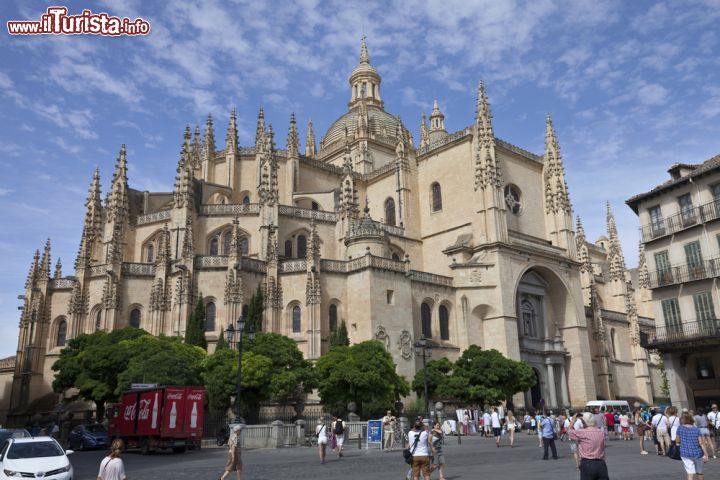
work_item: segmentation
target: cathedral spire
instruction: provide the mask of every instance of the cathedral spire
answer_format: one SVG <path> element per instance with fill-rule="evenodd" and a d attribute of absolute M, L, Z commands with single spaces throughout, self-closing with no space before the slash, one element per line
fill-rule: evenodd
<path fill-rule="evenodd" d="M 290 115 L 290 123 L 287 140 L 287 153 L 288 157 L 295 157 L 299 155 L 299 137 L 297 127 L 296 120 L 294 112 Z"/>
<path fill-rule="evenodd" d="M 610 264 L 610 276 L 611 280 L 625 280 L 625 262 L 619 239 L 616 225 L 613 213 L 609 202 L 607 202 L 607 226 L 609 250 L 608 256 L 608 260 Z"/>
<path fill-rule="evenodd" d="M 192 227 L 193 225 L 192 219 L 189 214 L 186 219 L 186 223 L 184 231 L 182 247 L 182 257 L 188 259 L 192 259 L 194 255 L 194 244 L 193 231 Z"/>
<path fill-rule="evenodd" d="M 258 192 L 260 203 L 268 205 L 275 205 L 279 200 L 278 177 L 278 165 L 275 151 L 274 136 L 272 125 L 268 125 L 268 131 L 264 136 L 265 140 L 260 167 L 260 174 Z"/>
<path fill-rule="evenodd" d="M 306 139 L 305 152 L 305 156 L 311 157 L 315 155 L 316 151 L 316 145 L 314 133 L 313 128 L 313 124 L 311 119 L 309 119 Z"/>
<path fill-rule="evenodd" d="M 75 264 L 75 268 L 88 265 L 92 255 L 93 242 L 100 237 L 101 233 L 102 215 L 101 195 L 100 186 L 100 175 L 99 168 L 96 168 L 88 191 L 88 196 L 85 205 L 85 216 L 81 239 Z"/>
<path fill-rule="evenodd" d="M 158 248 L 155 262 L 156 266 L 165 265 L 172 260 L 171 247 L 171 237 L 167 222 L 165 223 L 163 229 L 160 233 L 159 237 Z"/>
<path fill-rule="evenodd" d="M 62 265 L 61 260 L 59 257 L 56 263 L 54 274 L 54 279 L 58 279 L 62 278 Z"/>
<path fill-rule="evenodd" d="M 361 43 L 360 56 L 359 58 L 360 64 L 369 64 L 370 62 L 368 51 L 366 43 L 366 37 L 364 34 L 361 39 Z"/>
<path fill-rule="evenodd" d="M 351 89 L 351 94 L 349 106 L 350 109 L 355 108 L 362 99 L 370 105 L 383 108 L 383 103 L 380 97 L 380 86 L 381 80 L 380 76 L 373 66 L 371 65 L 365 36 L 363 36 L 361 40 L 360 56 L 358 64 L 350 75 L 349 82 Z"/>
<path fill-rule="evenodd" d="M 644 243 L 640 242 L 639 246 L 639 250 L 638 273 L 638 286 L 641 288 L 650 289 L 649 274 L 645 256 L 645 250 Z"/>
<path fill-rule="evenodd" d="M 209 162 L 213 160 L 215 156 L 216 147 L 215 142 L 213 122 L 211 114 L 208 114 L 206 125 L 203 147 L 203 162 Z"/>
<path fill-rule="evenodd" d="M 546 212 L 551 213 L 564 212 L 569 214 L 572 210 L 565 178 L 565 172 L 560 152 L 560 148 L 550 114 L 548 113 L 546 117 L 545 160 L 544 169 L 545 191 Z"/>
<path fill-rule="evenodd" d="M 38 277 L 39 271 L 39 266 L 40 252 L 36 249 L 34 254 L 32 263 L 28 273 L 25 285 L 26 289 L 31 287 L 34 284 Z"/>
<path fill-rule="evenodd" d="M 176 171 L 174 198 L 174 204 L 175 208 L 192 207 L 194 195 L 193 182 L 192 163 L 190 157 L 189 146 L 190 130 L 189 126 L 186 128 L 184 141 L 181 148 L 181 152 Z"/>
<path fill-rule="evenodd" d="M 476 116 L 477 147 L 475 163 L 475 189 L 490 187 L 499 187 L 501 184 L 501 174 L 495 153 L 495 139 L 492 124 L 492 116 L 487 96 L 485 90 L 484 84 L 481 80 L 478 85 Z"/>
<path fill-rule="evenodd" d="M 125 144 L 122 144 L 117 159 L 109 196 L 109 200 L 107 206 L 107 223 L 114 222 L 123 223 L 127 221 L 129 212 L 127 169 L 126 148 Z"/>
<path fill-rule="evenodd" d="M 423 111 L 421 119 L 420 132 L 420 148 L 426 147 L 429 143 L 429 136 L 426 115 Z"/>
<path fill-rule="evenodd" d="M 231 112 L 229 124 L 226 136 L 226 153 L 231 154 L 238 154 L 238 137 L 237 124 L 236 111 L 234 108 Z"/>
<path fill-rule="evenodd" d="M 436 98 L 433 104 L 433 108 L 430 117 L 430 134 L 439 131 L 446 132 L 444 122 L 444 115 L 439 108 L 438 103 Z"/>
<path fill-rule="evenodd" d="M 200 130 L 198 125 L 196 124 L 192 141 L 190 145 L 190 153 L 191 165 L 193 170 L 200 168 L 201 163 L 202 159 L 202 144 L 200 138 Z"/>
<path fill-rule="evenodd" d="M 255 145 L 256 153 L 262 152 L 265 146 L 265 122 L 264 111 L 262 107 L 259 110 L 258 115 L 256 131 L 256 136 Z"/>
<path fill-rule="evenodd" d="M 46 241 L 42 258 L 39 269 L 39 276 L 38 280 L 46 280 L 50 278 L 51 260 L 51 242 L 49 238 Z"/>
<path fill-rule="evenodd" d="M 591 261 L 587 245 L 585 232 L 579 216 L 576 216 L 576 247 L 578 254 L 578 260 L 580 263 L 580 271 L 591 271 Z"/>

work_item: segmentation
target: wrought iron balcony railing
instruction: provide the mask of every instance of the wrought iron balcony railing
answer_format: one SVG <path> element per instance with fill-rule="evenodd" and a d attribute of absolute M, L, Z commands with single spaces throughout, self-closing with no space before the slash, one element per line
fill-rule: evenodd
<path fill-rule="evenodd" d="M 708 222 L 720 218 L 720 197 L 710 202 L 696 207 L 684 209 L 677 213 L 668 217 L 656 219 L 650 223 L 642 226 L 640 229 L 641 238 L 643 242 L 647 242 L 659 238 L 670 235 L 698 224 Z"/>
<path fill-rule="evenodd" d="M 708 279 L 720 276 L 720 258 L 712 258 L 695 265 L 685 264 L 673 266 L 665 269 L 649 272 L 649 281 L 651 289 L 693 281 Z"/>
<path fill-rule="evenodd" d="M 689 345 L 698 346 L 704 343 L 712 344 L 716 342 L 720 343 L 720 320 L 714 319 L 695 320 L 672 325 L 660 326 L 656 328 L 654 333 L 649 333 L 641 332 L 640 344 L 645 348 L 662 350 Z"/>

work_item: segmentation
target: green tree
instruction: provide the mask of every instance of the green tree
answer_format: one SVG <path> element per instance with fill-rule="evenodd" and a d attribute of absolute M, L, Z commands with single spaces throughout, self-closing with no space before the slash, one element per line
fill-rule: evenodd
<path fill-rule="evenodd" d="M 339 346 L 349 346 L 350 342 L 346 325 L 344 319 L 339 326 L 331 332 L 330 339 L 330 347 Z"/>
<path fill-rule="evenodd" d="M 203 383 L 206 389 L 210 409 L 217 411 L 223 411 L 230 406 L 230 396 L 235 394 L 236 390 L 236 382 L 234 381 L 237 372 L 238 354 L 236 350 L 226 348 L 222 349 L 217 349 L 212 355 L 208 355 L 203 362 L 202 367 Z"/>
<path fill-rule="evenodd" d="M 221 332 L 218 340 L 216 346 L 215 351 L 221 350 L 230 348 L 229 347 L 229 343 L 225 340 L 224 334 L 224 330 L 221 330 Z"/>
<path fill-rule="evenodd" d="M 55 392 L 62 393 L 71 388 L 77 388 L 81 397 L 96 402 L 98 418 L 102 418 L 105 402 L 117 400 L 116 392 L 118 385 L 118 375 L 126 369 L 131 358 L 132 342 L 140 337 L 149 336 L 148 332 L 138 329 L 129 327 L 111 332 L 100 331 L 90 334 L 83 334 L 69 341 L 67 346 L 61 351 L 60 356 L 51 368 L 57 373 L 52 385 Z"/>
<path fill-rule="evenodd" d="M 345 346 L 335 347 L 317 360 L 315 367 L 319 393 L 323 404 L 332 411 L 343 412 L 350 401 L 355 402 L 361 415 L 377 414 L 403 396 L 409 394 L 409 386 L 405 378 L 396 373 L 394 363 L 391 356 L 379 341 L 373 340 L 359 343 L 349 347 Z"/>
<path fill-rule="evenodd" d="M 202 363 L 206 356 L 206 352 L 200 347 L 185 344 L 179 338 L 162 336 L 157 337 L 148 335 L 131 341 L 128 350 L 130 357 L 127 368 L 118 375 L 117 386 L 114 393 L 118 396 L 129 388 L 131 383 L 155 383 L 163 385 L 202 385 Z"/>
<path fill-rule="evenodd" d="M 185 343 L 189 345 L 195 345 L 207 350 L 207 342 L 205 338 L 205 307 L 202 299 L 202 295 L 199 295 L 196 305 L 189 319 L 188 320 L 185 335 Z"/>
<path fill-rule="evenodd" d="M 262 324 L 264 308 L 264 297 L 259 283 L 256 292 L 252 295 L 248 310 L 248 317 L 246 320 L 248 326 L 252 325 L 255 331 L 258 332 L 262 331 Z"/>
<path fill-rule="evenodd" d="M 435 392 L 441 396 L 456 399 L 467 404 L 484 405 L 495 405 L 503 401 L 509 401 L 514 394 L 528 389 L 536 383 L 536 378 L 531 367 L 524 363 L 508 359 L 495 349 L 483 350 L 478 346 L 472 344 L 455 363 L 452 370 L 438 386 Z"/>
<path fill-rule="evenodd" d="M 437 390 L 442 383 L 445 382 L 448 375 L 452 371 L 454 366 L 452 362 L 446 358 L 441 358 L 437 360 L 431 360 L 426 364 L 428 391 L 428 395 L 430 399 L 435 398 Z M 418 370 L 412 382 L 412 390 L 416 392 L 418 396 L 424 396 L 424 375 L 423 370 Z"/>

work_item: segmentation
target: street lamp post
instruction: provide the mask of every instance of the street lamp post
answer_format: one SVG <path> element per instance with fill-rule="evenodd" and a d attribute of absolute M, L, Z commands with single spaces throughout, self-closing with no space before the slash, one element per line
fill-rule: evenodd
<path fill-rule="evenodd" d="M 432 423 L 432 417 L 431 419 L 428 392 L 427 380 L 426 363 L 426 358 L 431 357 L 432 351 L 432 342 L 427 339 L 422 333 L 420 337 L 414 346 L 416 356 L 422 356 L 424 391 L 425 403 L 428 422 Z"/>
<path fill-rule="evenodd" d="M 241 404 L 240 398 L 241 392 L 241 380 L 242 366 L 243 346 L 244 332 L 247 333 L 250 342 L 254 341 L 255 334 L 254 325 L 249 325 L 246 332 L 245 331 L 246 323 L 246 316 L 241 314 L 237 322 L 237 329 L 231 323 L 226 330 L 226 336 L 230 345 L 233 346 L 233 344 L 237 345 L 239 355 L 238 356 L 238 364 L 236 384 L 235 415 L 237 423 L 245 423 L 241 416 L 241 412 L 240 408 Z"/>

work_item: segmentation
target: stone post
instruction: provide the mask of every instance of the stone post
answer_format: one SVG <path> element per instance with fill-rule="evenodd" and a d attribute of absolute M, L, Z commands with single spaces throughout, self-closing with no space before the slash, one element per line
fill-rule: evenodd
<path fill-rule="evenodd" d="M 304 419 L 300 419 L 295 421 L 296 428 L 297 442 L 297 446 L 301 446 L 305 444 L 305 427 L 306 423 Z"/>
<path fill-rule="evenodd" d="M 281 420 L 276 420 L 271 423 L 271 432 L 270 441 L 268 446 L 271 448 L 282 448 L 284 439 L 283 436 L 282 428 L 284 424 Z"/>

